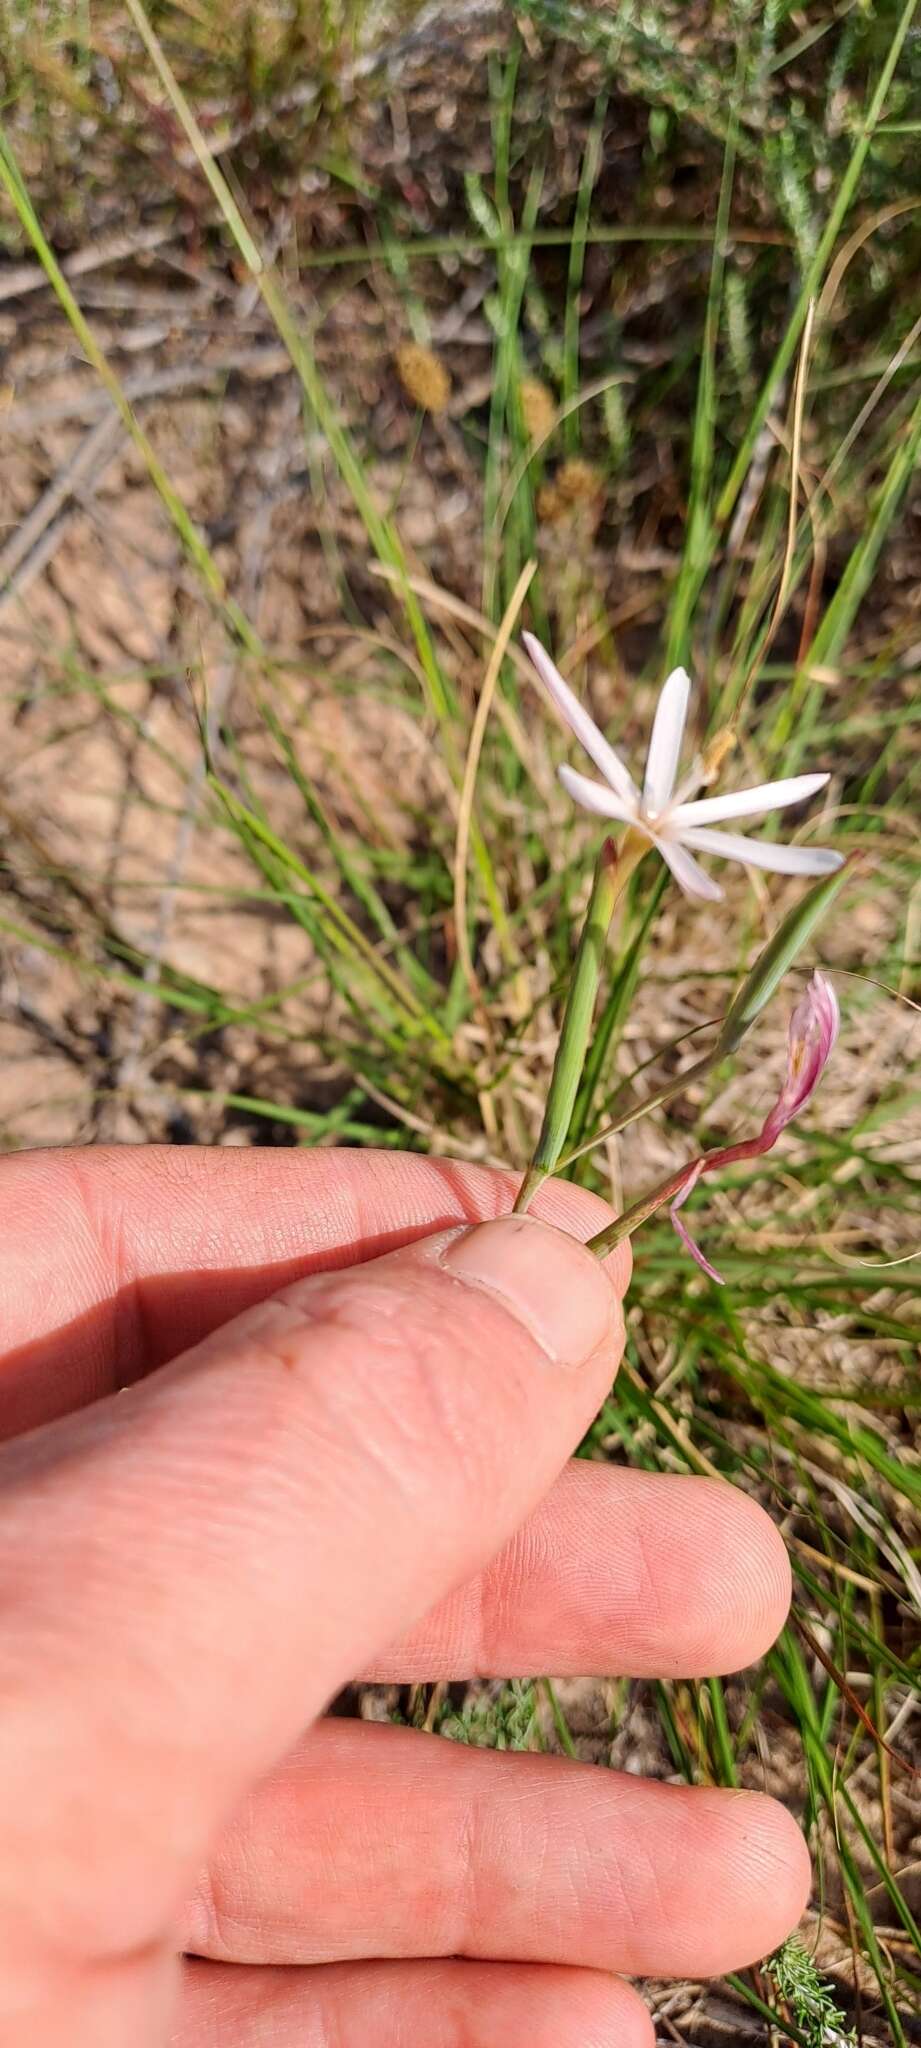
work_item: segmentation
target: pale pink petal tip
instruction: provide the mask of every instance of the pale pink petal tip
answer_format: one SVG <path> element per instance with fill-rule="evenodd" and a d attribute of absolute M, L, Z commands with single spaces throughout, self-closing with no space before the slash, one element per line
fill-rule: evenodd
<path fill-rule="evenodd" d="M 679 1212 L 696 1184 L 702 1170 L 702 1162 L 698 1162 L 689 1172 L 687 1178 L 670 1206 L 669 1213 L 672 1224 L 683 1246 L 701 1269 L 713 1282 L 721 1286 L 725 1284 L 725 1279 L 708 1260 L 692 1236 Z"/>
<path fill-rule="evenodd" d="M 547 652 L 533 634 L 524 631 L 522 638 L 532 666 L 559 713 L 616 795 L 629 805 L 631 818 L 638 803 L 638 793 L 628 770 L 585 707 L 576 696 Z"/>
<path fill-rule="evenodd" d="M 812 1004 L 819 1034 L 823 1066 L 836 1042 L 840 1026 L 840 1012 L 837 998 L 832 982 L 818 969 L 814 969 L 806 993 Z"/>

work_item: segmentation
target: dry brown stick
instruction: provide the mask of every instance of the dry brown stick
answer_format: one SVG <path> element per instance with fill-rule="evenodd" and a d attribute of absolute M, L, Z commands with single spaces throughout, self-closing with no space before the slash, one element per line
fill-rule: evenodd
<path fill-rule="evenodd" d="M 175 234 L 175 221 L 141 229 L 120 233 L 77 250 L 63 260 L 62 268 L 66 277 L 74 279 L 107 265 L 159 247 Z M 48 282 L 44 266 L 37 262 L 18 265 L 4 272 L 0 278 L 0 302 L 33 292 Z"/>
<path fill-rule="evenodd" d="M 124 392 L 130 403 L 135 403 L 187 390 L 200 390 L 234 372 L 269 379 L 291 371 L 290 355 L 282 347 L 262 346 L 232 352 L 214 359 L 177 365 L 124 380 Z M 108 412 L 112 402 L 104 389 L 94 380 L 85 390 L 77 390 L 70 396 L 31 405 L 26 404 L 12 405 L 2 414 L 2 424 L 6 431 L 24 432 L 70 420 L 89 422 Z"/>
<path fill-rule="evenodd" d="M 76 509 L 72 502 L 78 493 L 95 483 L 117 453 L 125 432 L 117 415 L 111 409 L 82 440 L 74 455 L 57 473 L 0 554 L 0 618 L 21 599 L 24 591 L 52 558 Z"/>

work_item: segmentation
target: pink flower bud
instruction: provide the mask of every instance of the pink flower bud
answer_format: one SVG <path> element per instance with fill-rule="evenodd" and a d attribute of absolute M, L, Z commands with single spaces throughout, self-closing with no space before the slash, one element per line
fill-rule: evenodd
<path fill-rule="evenodd" d="M 762 1138 L 767 1140 L 766 1148 L 774 1143 L 781 1130 L 808 1102 L 821 1076 L 837 1037 L 840 1021 L 838 1003 L 832 985 L 819 970 L 815 970 L 804 993 L 791 1016 L 788 1040 L 788 1068 L 781 1094 L 762 1131 Z"/>
<path fill-rule="evenodd" d="M 681 1242 L 707 1275 L 722 1285 L 722 1276 L 711 1266 L 677 1213 L 704 1173 L 769 1152 L 786 1126 L 808 1104 L 824 1069 L 838 1035 L 840 1016 L 836 995 L 829 979 L 816 969 L 790 1018 L 787 1070 L 781 1091 L 758 1136 L 705 1154 L 689 1167 L 670 1206 L 670 1216 Z"/>

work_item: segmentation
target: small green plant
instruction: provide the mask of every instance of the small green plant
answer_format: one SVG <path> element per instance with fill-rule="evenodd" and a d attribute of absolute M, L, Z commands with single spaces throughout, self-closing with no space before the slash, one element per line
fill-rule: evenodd
<path fill-rule="evenodd" d="M 778 1999 L 788 2005 L 793 2019 L 808 2048 L 855 2048 L 856 2036 L 853 2030 L 846 2027 L 844 2016 L 836 2003 L 830 1987 L 823 1981 L 810 1954 L 798 1937 L 792 1935 L 770 1961 L 766 1970 L 772 1980 Z"/>
<path fill-rule="evenodd" d="M 437 1732 L 453 1741 L 471 1746 L 503 1750 L 526 1751 L 537 1747 L 536 1736 L 538 1708 L 537 1688 L 534 1680 L 511 1680 L 494 1693 L 471 1692 L 458 1710 L 447 1707 L 437 1722 Z"/>

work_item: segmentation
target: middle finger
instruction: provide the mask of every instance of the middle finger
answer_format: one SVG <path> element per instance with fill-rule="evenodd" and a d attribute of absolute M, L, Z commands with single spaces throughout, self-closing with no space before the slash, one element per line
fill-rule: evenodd
<path fill-rule="evenodd" d="M 549 1671 L 558 1676 L 703 1676 L 743 1669 L 772 1645 L 785 1620 L 790 1598 L 790 1570 L 784 1545 L 772 1522 L 757 1504 L 729 1483 L 705 1478 L 651 1473 L 574 1459 L 540 1507 L 485 1571 L 443 1602 L 411 1634 L 374 1663 L 372 1676 L 381 1681 L 420 1681 L 477 1676 L 510 1677 Z"/>

